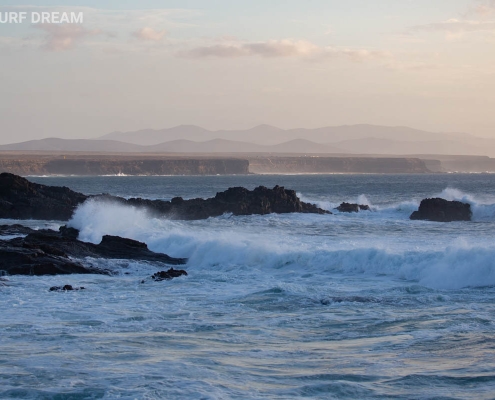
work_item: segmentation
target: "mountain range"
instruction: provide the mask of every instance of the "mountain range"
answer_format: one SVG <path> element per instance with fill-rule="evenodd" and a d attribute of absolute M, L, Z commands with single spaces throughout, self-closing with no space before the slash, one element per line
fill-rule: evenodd
<path fill-rule="evenodd" d="M 397 155 L 420 154 L 458 155 L 482 155 L 495 156 L 495 139 L 480 138 L 464 133 L 435 133 L 404 127 L 393 127 L 370 125 L 353 125 L 312 129 L 292 129 L 286 130 L 268 125 L 262 125 L 246 130 L 221 130 L 213 131 L 192 125 L 182 125 L 173 128 L 158 130 L 149 129 L 130 132 L 113 132 L 94 139 L 66 139 L 50 138 L 0 146 L 0 151 L 63 151 L 137 153 L 137 152 L 160 153 L 289 153 L 312 154 L 377 154 Z"/>

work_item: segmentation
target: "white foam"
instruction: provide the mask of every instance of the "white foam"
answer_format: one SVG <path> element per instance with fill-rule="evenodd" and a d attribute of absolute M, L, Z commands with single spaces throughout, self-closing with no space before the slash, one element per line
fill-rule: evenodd
<path fill-rule="evenodd" d="M 298 224 L 303 227 L 307 217 L 313 225 L 316 217 L 321 224 L 329 218 L 338 223 L 336 216 L 309 216 L 304 215 L 282 216 L 223 217 L 203 221 L 181 222 L 152 218 L 144 211 L 122 205 L 91 200 L 78 208 L 69 225 L 80 230 L 80 239 L 98 243 L 105 234 L 119 235 L 146 242 L 152 250 L 166 253 L 174 257 L 190 257 L 188 268 L 200 270 L 259 270 L 275 272 L 290 269 L 293 273 L 302 275 L 310 271 L 318 277 L 337 273 L 379 275 L 416 281 L 428 287 L 453 289 L 469 286 L 495 285 L 495 250 L 488 245 L 467 239 L 453 240 L 452 236 L 446 236 L 441 244 L 431 244 L 428 240 L 407 242 L 397 234 L 395 242 L 380 236 L 363 240 L 330 240 L 326 236 L 298 234 Z M 292 227 L 286 224 L 292 222 Z"/>

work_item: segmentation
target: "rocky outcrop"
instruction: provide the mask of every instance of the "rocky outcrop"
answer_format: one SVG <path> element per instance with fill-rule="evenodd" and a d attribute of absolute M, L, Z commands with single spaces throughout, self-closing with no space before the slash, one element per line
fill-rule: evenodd
<path fill-rule="evenodd" d="M 19 236 L 26 235 L 33 232 L 33 229 L 30 228 L 19 224 L 14 224 L 12 225 L 0 225 L 0 236 Z"/>
<path fill-rule="evenodd" d="M 64 187 L 53 187 L 32 183 L 21 177 L 3 172 L 0 176 L 0 218 L 54 220 L 69 220 L 77 206 L 89 198 L 99 201 L 109 201 L 146 209 L 154 215 L 163 216 L 174 219 L 189 220 L 205 219 L 228 213 L 235 215 L 242 215 L 278 213 L 304 213 L 331 214 L 315 205 L 300 201 L 295 192 L 278 186 L 271 189 L 261 186 L 251 191 L 241 187 L 230 188 L 224 192 L 217 193 L 214 198 L 185 200 L 179 197 L 175 198 L 170 201 L 152 200 L 137 198 L 128 199 L 107 195 L 92 196 L 88 197 Z"/>
<path fill-rule="evenodd" d="M 411 214 L 410 219 L 413 220 L 426 220 L 440 222 L 465 221 L 471 221 L 472 213 L 470 204 L 464 203 L 457 201 L 450 201 L 439 198 L 430 198 L 422 200 L 419 209 Z"/>
<path fill-rule="evenodd" d="M 76 239 L 74 229 L 61 228 L 59 232 L 48 230 L 31 231 L 26 237 L 20 237 L 5 241 L 0 239 L 0 270 L 10 275 L 47 275 L 70 274 L 111 274 L 111 271 L 95 268 L 86 261 L 74 261 L 73 258 L 82 260 L 86 257 L 112 259 L 120 259 L 144 261 L 170 265 L 178 265 L 187 263 L 187 259 L 179 258 L 173 258 L 167 255 L 150 251 L 145 244 L 134 240 L 111 236 L 104 236 L 100 244 L 85 243 Z"/>
<path fill-rule="evenodd" d="M 0 271 L 5 274 L 12 275 L 54 275 L 77 274 L 110 274 L 110 272 L 98 269 L 91 266 L 85 266 L 78 262 L 71 260 L 67 255 L 48 245 L 43 248 L 15 241 L 4 241 L 0 240 Z"/>
<path fill-rule="evenodd" d="M 25 237 L 13 239 L 9 242 L 21 245 L 39 248 L 52 254 L 68 255 L 73 258 L 81 259 L 87 257 L 113 259 L 120 259 L 155 262 L 171 265 L 179 265 L 187 263 L 187 259 L 170 257 L 166 254 L 156 253 L 149 250 L 146 244 L 135 240 L 114 236 L 107 235 L 103 236 L 100 244 L 96 244 L 80 241 L 75 234 L 77 230 L 73 228 L 61 227 L 58 232 L 51 230 L 43 230 L 33 231 Z"/>
<path fill-rule="evenodd" d="M 339 212 L 344 212 L 349 213 L 363 211 L 370 211 L 370 207 L 367 205 L 361 205 L 352 203 L 342 202 L 340 206 L 336 208 Z"/>
<path fill-rule="evenodd" d="M 228 213 L 235 215 L 251 215 L 256 214 L 263 215 L 273 213 L 301 213 L 330 214 L 330 212 L 320 209 L 316 205 L 303 202 L 298 198 L 295 191 L 276 186 L 272 189 L 261 186 L 251 191 L 241 187 L 235 187 L 216 194 L 215 198 L 185 200 L 179 197 L 173 199 L 169 202 L 157 200 L 148 200 L 137 198 L 126 199 L 110 196 L 98 196 L 93 198 L 103 201 L 117 202 L 123 204 L 145 209 L 157 216 L 165 216 L 172 219 L 189 220 L 197 220 L 215 217 Z"/>
<path fill-rule="evenodd" d="M 30 182 L 24 178 L 8 173 L 2 173 L 0 176 L 0 218 L 23 219 L 56 220 L 68 220 L 72 215 L 76 207 L 87 199 L 87 196 L 73 191 L 65 187 L 57 187 L 47 186 Z"/>
<path fill-rule="evenodd" d="M 188 275 L 186 271 L 184 270 L 176 270 L 173 268 L 171 268 L 167 271 L 162 271 L 155 273 L 152 277 L 153 280 L 158 281 L 169 280 L 182 276 L 186 276 Z"/>

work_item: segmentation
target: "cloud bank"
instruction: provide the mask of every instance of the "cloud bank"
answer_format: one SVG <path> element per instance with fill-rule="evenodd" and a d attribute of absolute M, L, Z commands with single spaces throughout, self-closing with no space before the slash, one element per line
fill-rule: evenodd
<path fill-rule="evenodd" d="M 138 30 L 132 33 L 132 35 L 136 38 L 140 40 L 147 41 L 153 41 L 157 42 L 160 41 L 166 36 L 167 32 L 166 30 L 156 30 L 150 27 L 145 27 L 143 28 Z"/>
<path fill-rule="evenodd" d="M 265 58 L 295 58 L 318 59 L 333 57 L 343 57 L 358 62 L 373 59 L 387 58 L 392 55 L 388 52 L 373 50 L 318 46 L 308 41 L 300 40 L 285 39 L 283 40 L 272 40 L 256 42 L 232 42 L 196 47 L 190 50 L 180 53 L 182 56 L 194 58 L 207 58 L 211 57 L 220 58 L 233 58 L 253 56 L 257 56 Z"/>

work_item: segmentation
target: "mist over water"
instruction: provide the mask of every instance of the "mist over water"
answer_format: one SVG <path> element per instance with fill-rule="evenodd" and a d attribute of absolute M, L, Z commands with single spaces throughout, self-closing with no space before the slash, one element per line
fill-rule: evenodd
<path fill-rule="evenodd" d="M 188 277 L 156 284 L 148 277 L 163 266 L 121 260 L 92 262 L 119 272 L 118 276 L 9 277 L 8 286 L 0 286 L 0 305 L 5 312 L 0 327 L 0 398 L 149 398 L 409 398 L 492 398 L 495 390 L 495 331 L 493 297 L 495 293 L 495 179 L 492 175 L 376 176 L 331 175 L 327 176 L 152 177 L 34 178 L 43 184 L 64 185 L 85 193 L 109 192 L 116 195 L 169 199 L 173 197 L 208 197 L 231 186 L 283 185 L 296 191 L 304 201 L 314 202 L 336 214 L 323 216 L 300 214 L 234 217 L 227 215 L 202 221 L 176 221 L 154 218 L 141 210 L 92 200 L 79 207 L 69 224 L 80 230 L 80 239 L 98 243 L 105 234 L 119 235 L 146 242 L 151 250 L 188 258 Z M 469 202 L 473 210 L 473 222 L 438 223 L 408 220 L 410 215 L 427 196 Z M 333 209 L 345 200 L 370 205 L 371 211 L 345 215 Z M 68 284 L 87 287 L 86 291 L 70 293 L 49 293 L 49 286 Z"/>

